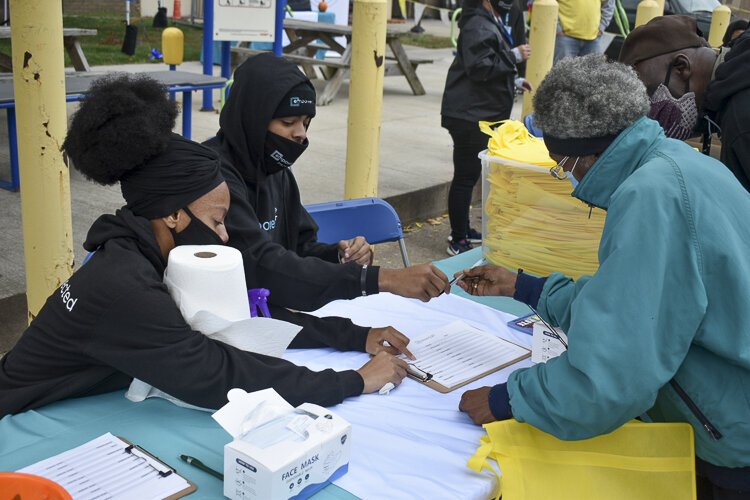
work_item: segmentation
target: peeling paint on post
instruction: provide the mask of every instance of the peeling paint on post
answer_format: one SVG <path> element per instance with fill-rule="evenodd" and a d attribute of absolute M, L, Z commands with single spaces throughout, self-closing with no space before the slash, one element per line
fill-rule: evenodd
<path fill-rule="evenodd" d="M 73 265 L 72 233 L 69 173 L 60 149 L 66 133 L 67 121 L 66 111 L 61 0 L 34 2 L 26 0 L 11 0 L 9 9 L 11 14 L 14 88 L 17 116 L 22 214 L 29 322 L 36 316 L 49 295 L 71 275 Z"/>
<path fill-rule="evenodd" d="M 377 196 L 379 165 L 379 155 L 386 35 L 386 0 L 354 0 L 354 9 L 352 23 L 352 55 L 350 71 L 350 79 L 345 187 L 345 195 L 346 199 Z"/>

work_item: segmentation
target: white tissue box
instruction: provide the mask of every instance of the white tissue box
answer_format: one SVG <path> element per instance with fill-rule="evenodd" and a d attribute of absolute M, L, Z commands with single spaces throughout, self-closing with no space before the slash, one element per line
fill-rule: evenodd
<path fill-rule="evenodd" d="M 347 472 L 350 455 L 350 442 L 351 426 L 347 421 L 325 408 L 307 402 L 294 409 L 272 389 L 249 394 L 243 392 L 248 398 L 263 393 L 267 396 L 253 402 L 253 408 L 246 405 L 245 420 L 254 413 L 253 427 L 249 431 L 225 424 L 220 418 L 214 417 L 236 438 L 224 447 L 224 495 L 232 499 L 265 499 L 307 498 L 326 485 Z M 230 393 L 230 406 L 238 397 L 231 394 L 241 390 L 233 389 Z M 280 415 L 278 400 L 288 407 Z"/>

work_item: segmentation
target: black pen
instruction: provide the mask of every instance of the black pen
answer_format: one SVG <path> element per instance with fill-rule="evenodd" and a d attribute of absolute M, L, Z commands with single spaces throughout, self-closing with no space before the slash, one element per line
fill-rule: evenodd
<path fill-rule="evenodd" d="M 180 455 L 180 458 L 187 463 L 223 481 L 224 475 L 210 468 L 204 464 L 199 460 L 193 457 L 185 455 Z"/>

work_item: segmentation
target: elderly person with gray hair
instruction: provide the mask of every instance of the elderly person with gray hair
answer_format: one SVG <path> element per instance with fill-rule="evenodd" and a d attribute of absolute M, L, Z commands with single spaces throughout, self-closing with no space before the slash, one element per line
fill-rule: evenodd
<path fill-rule="evenodd" d="M 701 498 L 746 498 L 750 488 L 750 333 L 746 316 L 750 307 L 750 196 L 727 169 L 682 142 L 666 138 L 658 123 L 646 117 L 650 105 L 646 90 L 632 69 L 594 55 L 560 61 L 544 79 L 534 100 L 535 115 L 552 158 L 558 162 L 550 174 L 575 186 L 572 196 L 608 212 L 599 250 L 600 267 L 594 275 L 574 281 L 557 272 L 541 279 L 490 265 L 467 270 L 459 285 L 473 295 L 507 295 L 531 305 L 549 323 L 568 332 L 568 350 L 558 358 L 513 372 L 505 384 L 465 392 L 460 407 L 478 424 L 512 417 L 566 440 L 584 439 L 607 433 L 644 413 L 654 421 L 691 423 L 695 430 L 696 450 Z"/>

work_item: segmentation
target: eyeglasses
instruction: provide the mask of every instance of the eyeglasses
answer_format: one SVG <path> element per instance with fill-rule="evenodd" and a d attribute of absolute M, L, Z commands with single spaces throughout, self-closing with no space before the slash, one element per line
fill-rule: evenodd
<path fill-rule="evenodd" d="M 555 179 L 559 180 L 563 180 L 567 179 L 563 166 L 567 162 L 570 157 L 566 155 L 558 164 L 550 169 L 550 173 Z"/>

